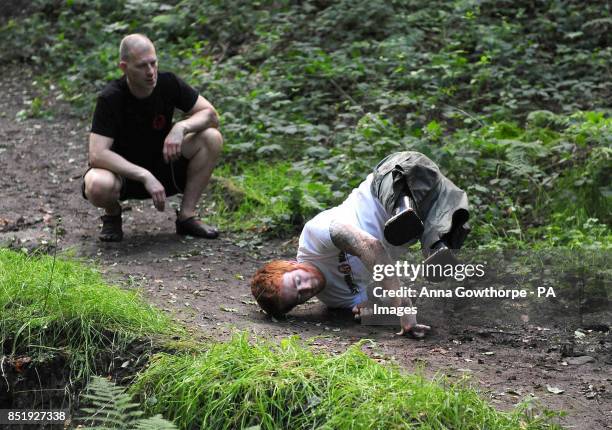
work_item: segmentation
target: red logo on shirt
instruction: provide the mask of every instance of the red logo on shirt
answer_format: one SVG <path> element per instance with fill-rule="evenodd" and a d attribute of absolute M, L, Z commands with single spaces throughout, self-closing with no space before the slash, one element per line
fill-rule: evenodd
<path fill-rule="evenodd" d="M 166 119 L 164 115 L 160 114 L 157 114 L 153 120 L 152 125 L 153 129 L 157 130 L 161 130 L 165 127 L 166 123 Z"/>

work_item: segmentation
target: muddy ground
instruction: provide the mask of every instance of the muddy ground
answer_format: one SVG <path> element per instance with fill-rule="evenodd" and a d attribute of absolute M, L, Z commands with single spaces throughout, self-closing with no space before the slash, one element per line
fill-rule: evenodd
<path fill-rule="evenodd" d="M 259 311 L 250 294 L 247 281 L 259 264 L 272 258 L 293 256 L 297 239 L 271 241 L 262 244 L 250 243 L 243 237 L 226 231 L 219 240 L 197 240 L 174 235 L 174 214 L 169 210 L 163 213 L 155 211 L 150 201 L 128 201 L 124 218 L 125 240 L 118 244 L 104 244 L 97 240 L 100 212 L 80 197 L 80 177 L 85 169 L 89 123 L 71 114 L 67 106 L 54 102 L 49 109 L 54 119 L 27 119 L 18 123 L 16 116 L 34 96 L 28 71 L 11 68 L 2 71 L 0 85 L 0 245 L 18 249 L 54 246 L 58 221 L 57 249 L 99 264 L 108 279 L 129 288 L 140 288 L 148 301 L 173 314 L 206 340 L 226 339 L 237 329 L 268 338 L 279 338 L 297 334 L 312 341 L 316 348 L 336 353 L 363 338 L 373 339 L 364 350 L 381 362 L 395 361 L 409 371 L 421 366 L 428 375 L 447 375 L 454 380 L 468 374 L 470 380 L 495 407 L 506 410 L 528 395 L 533 395 L 545 407 L 568 412 L 560 421 L 566 428 L 589 429 L 612 428 L 612 339 L 605 327 L 611 323 L 609 306 L 584 315 L 582 323 L 569 312 L 549 312 L 484 301 L 479 302 L 451 299 L 425 299 L 418 302 L 420 321 L 432 325 L 434 331 L 423 341 L 395 336 L 395 327 L 375 327 L 356 324 L 349 313 L 329 310 L 316 301 L 293 311 L 285 322 L 272 321 Z M 590 324 L 599 330 L 585 330 L 576 337 L 575 330 Z M 587 356 L 593 359 L 577 359 L 571 356 Z M 564 392 L 555 395 L 556 387 Z"/>

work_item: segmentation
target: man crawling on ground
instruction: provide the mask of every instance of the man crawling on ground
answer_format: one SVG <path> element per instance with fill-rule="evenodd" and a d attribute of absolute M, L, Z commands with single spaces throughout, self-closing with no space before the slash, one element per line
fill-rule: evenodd
<path fill-rule="evenodd" d="M 366 287 L 372 283 L 373 268 L 377 265 L 393 265 L 410 245 L 420 239 L 426 265 L 457 264 L 453 251 L 461 247 L 469 231 L 467 195 L 442 174 L 437 166 L 423 154 L 408 151 L 391 154 L 378 164 L 373 171 L 348 197 L 341 205 L 322 212 L 306 223 L 300 237 L 296 261 L 277 260 L 268 263 L 257 271 L 251 281 L 251 290 L 260 307 L 271 316 L 279 317 L 315 296 L 330 308 L 349 308 L 359 319 L 360 309 L 367 300 Z M 400 335 L 407 334 L 421 338 L 430 330 L 429 326 L 417 323 L 415 314 L 400 317 Z M 389 276 L 380 281 L 384 290 L 400 290 L 400 282 L 396 276 Z M 390 306 L 413 306 L 409 298 L 392 298 Z"/>

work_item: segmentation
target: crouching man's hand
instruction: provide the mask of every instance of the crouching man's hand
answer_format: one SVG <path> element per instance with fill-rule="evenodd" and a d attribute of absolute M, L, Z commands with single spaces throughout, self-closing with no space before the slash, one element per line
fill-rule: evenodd
<path fill-rule="evenodd" d="M 149 173 L 145 178 L 143 184 L 148 193 L 150 194 L 154 204 L 155 208 L 159 211 L 164 211 L 166 198 L 165 189 L 161 183 L 157 179 L 153 174 Z"/>
<path fill-rule="evenodd" d="M 163 150 L 163 158 L 166 163 L 177 161 L 181 156 L 181 152 L 182 144 L 185 134 L 185 128 L 178 123 L 170 130 L 164 141 Z"/>
<path fill-rule="evenodd" d="M 427 333 L 431 330 L 431 327 L 426 325 L 420 324 L 417 323 L 415 315 L 406 315 L 400 318 L 401 330 L 396 334 L 400 336 L 404 335 L 408 335 L 417 338 L 421 338 L 425 337 Z"/>

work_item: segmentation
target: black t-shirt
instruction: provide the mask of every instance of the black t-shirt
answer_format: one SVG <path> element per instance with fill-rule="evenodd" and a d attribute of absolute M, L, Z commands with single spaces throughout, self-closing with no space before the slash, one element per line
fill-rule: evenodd
<path fill-rule="evenodd" d="M 125 76 L 109 83 L 103 90 L 98 97 L 92 124 L 91 132 L 115 139 L 111 149 L 131 162 L 141 166 L 149 166 L 161 159 L 164 141 L 172 126 L 172 120 L 175 106 L 184 112 L 191 110 L 195 104 L 198 97 L 198 92 L 171 72 L 159 72 L 156 86 L 151 94 L 143 99 L 136 98 L 129 90 Z"/>

